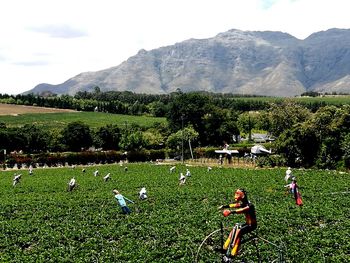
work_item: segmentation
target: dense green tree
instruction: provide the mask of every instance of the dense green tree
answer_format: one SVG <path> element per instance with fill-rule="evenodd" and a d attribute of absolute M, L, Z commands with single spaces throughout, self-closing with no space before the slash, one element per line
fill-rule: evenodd
<path fill-rule="evenodd" d="M 350 133 L 348 133 L 342 138 L 340 146 L 343 153 L 342 160 L 344 164 L 345 167 L 349 169 L 350 167 Z"/>
<path fill-rule="evenodd" d="M 250 140 L 252 128 L 253 129 L 254 129 L 257 121 L 257 114 L 259 113 L 253 112 L 244 112 L 239 115 L 237 121 L 237 125 L 240 131 L 245 134 L 248 135 Z"/>
<path fill-rule="evenodd" d="M 143 136 L 145 145 L 145 148 L 150 149 L 156 149 L 163 148 L 164 146 L 164 137 L 158 130 L 154 129 L 148 129 L 147 131 L 143 132 Z"/>
<path fill-rule="evenodd" d="M 48 144 L 50 140 L 49 134 L 44 128 L 40 128 L 34 125 L 26 125 L 19 129 L 18 130 L 18 131 L 20 135 L 24 140 L 24 144 L 22 149 L 30 153 L 45 151 L 48 149 Z"/>
<path fill-rule="evenodd" d="M 149 102 L 148 106 L 147 106 L 150 113 L 152 115 L 156 117 L 164 117 L 167 111 L 167 107 L 166 106 L 163 102 L 159 101 L 155 101 L 150 103 Z"/>
<path fill-rule="evenodd" d="M 68 150 L 73 151 L 80 151 L 85 148 L 89 148 L 92 144 L 92 137 L 91 132 L 89 126 L 83 123 L 78 121 L 79 122 L 75 122 L 69 123 L 62 133 L 62 142 Z"/>
<path fill-rule="evenodd" d="M 195 144 L 199 136 L 199 134 L 191 125 L 187 127 L 186 127 L 182 130 L 177 131 L 176 133 L 170 134 L 170 135 L 167 140 L 167 146 L 172 149 L 179 149 L 182 145 L 182 143 L 187 144 L 188 144 L 188 141 L 191 141 L 192 144 Z"/>
<path fill-rule="evenodd" d="M 286 159 L 289 166 L 295 166 L 302 165 L 306 167 L 310 167 L 314 165 L 318 152 L 318 148 L 319 142 L 314 132 L 312 132 L 305 127 L 301 124 L 295 124 L 292 128 L 284 130 L 278 138 L 275 143 L 276 151 L 282 155 Z"/>
<path fill-rule="evenodd" d="M 120 148 L 124 150 L 130 151 L 131 150 L 135 151 L 143 149 L 145 147 L 146 143 L 145 139 L 141 130 L 132 130 L 131 132 L 123 133 L 120 142 Z"/>
<path fill-rule="evenodd" d="M 202 118 L 209 112 L 208 106 L 210 103 L 209 98 L 207 95 L 196 93 L 180 93 L 174 97 L 169 106 L 169 110 L 166 116 L 169 124 L 169 126 L 172 132 L 175 132 L 188 125 L 192 125 L 196 131 L 204 131 L 204 126 L 202 122 Z"/>
<path fill-rule="evenodd" d="M 326 106 L 321 108 L 311 115 L 303 122 L 296 124 L 291 128 L 284 131 L 279 137 L 276 143 L 276 147 L 281 154 L 285 155 L 290 165 L 293 165 L 297 158 L 304 166 L 308 167 L 315 166 L 319 168 L 328 168 L 333 169 L 337 167 L 339 162 L 346 160 L 346 135 L 350 133 L 350 115 L 349 107 L 344 107 Z"/>
<path fill-rule="evenodd" d="M 263 110 L 264 111 L 259 111 L 257 115 L 256 113 L 255 119 L 254 128 L 258 130 L 269 131 L 270 129 L 271 124 L 270 121 L 269 114 L 267 111 Z"/>
<path fill-rule="evenodd" d="M 121 136 L 120 128 L 116 125 L 108 125 L 98 129 L 97 133 L 96 131 L 97 142 L 96 147 L 101 147 L 105 150 L 118 150 L 119 148 L 119 144 Z"/>
<path fill-rule="evenodd" d="M 286 130 L 292 128 L 295 124 L 302 123 L 310 117 L 310 111 L 306 108 L 290 100 L 286 100 L 281 103 L 277 104 L 273 104 L 269 110 L 269 124 L 270 122 L 269 132 L 273 135 L 277 137 Z"/>
<path fill-rule="evenodd" d="M 59 152 L 64 151 L 65 147 L 65 146 L 63 143 L 63 139 L 62 130 L 60 129 L 51 129 L 48 131 L 50 140 L 48 143 L 48 150 L 52 152 Z"/>
<path fill-rule="evenodd" d="M 231 143 L 233 142 L 233 138 L 240 134 L 239 130 L 237 126 L 237 115 L 235 112 L 225 109 L 221 109 L 214 106 L 210 108 L 209 113 L 205 114 L 202 119 L 204 130 L 201 131 L 199 135 L 201 143 L 201 145 L 211 145 L 215 146 L 219 145 L 223 145 L 223 142 Z"/>

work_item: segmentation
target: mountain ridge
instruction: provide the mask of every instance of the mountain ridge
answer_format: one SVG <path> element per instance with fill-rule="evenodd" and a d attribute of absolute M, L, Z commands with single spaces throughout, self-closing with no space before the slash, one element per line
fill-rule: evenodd
<path fill-rule="evenodd" d="M 335 28 L 324 31 L 315 32 L 303 40 L 298 39 L 287 33 L 276 31 L 244 31 L 233 29 L 218 34 L 212 38 L 200 39 L 190 39 L 170 45 L 147 51 L 142 49 L 135 55 L 130 57 L 119 65 L 98 71 L 81 73 L 58 85 L 54 85 L 43 83 L 26 92 L 37 94 L 45 91 L 49 91 L 57 94 L 66 94 L 73 95 L 79 91 L 93 91 L 97 85 L 101 91 L 129 91 L 137 93 L 156 94 L 166 94 L 180 89 L 184 92 L 197 91 L 206 91 L 220 93 L 231 93 L 249 95 L 258 95 L 288 97 L 295 96 L 308 91 L 350 93 L 350 29 L 340 29 Z"/>

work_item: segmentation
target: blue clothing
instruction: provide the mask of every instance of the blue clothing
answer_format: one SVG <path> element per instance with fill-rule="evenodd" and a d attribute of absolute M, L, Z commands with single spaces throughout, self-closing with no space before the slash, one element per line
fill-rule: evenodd
<path fill-rule="evenodd" d="M 124 195 L 118 194 L 116 195 L 115 196 L 115 197 L 121 207 L 122 207 L 126 206 L 126 202 L 123 196 Z"/>
<path fill-rule="evenodd" d="M 126 199 L 128 202 L 135 203 L 132 201 L 120 194 L 116 194 L 115 197 L 119 204 L 121 208 L 123 213 L 126 214 L 130 214 L 131 212 L 131 211 L 126 204 Z"/>
<path fill-rule="evenodd" d="M 123 206 L 122 208 L 121 206 L 123 214 L 130 214 L 131 212 L 131 211 L 127 206 Z"/>

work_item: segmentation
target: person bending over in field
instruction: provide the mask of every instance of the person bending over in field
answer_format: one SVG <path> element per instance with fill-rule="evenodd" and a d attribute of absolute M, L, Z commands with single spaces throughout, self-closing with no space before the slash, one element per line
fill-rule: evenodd
<path fill-rule="evenodd" d="M 15 186 L 19 183 L 21 178 L 21 174 L 18 174 L 18 176 L 15 172 L 13 180 L 13 186 Z"/>
<path fill-rule="evenodd" d="M 71 192 L 76 186 L 76 179 L 73 177 L 68 184 L 68 191 Z"/>
<path fill-rule="evenodd" d="M 133 201 L 125 197 L 121 194 L 120 194 L 118 190 L 115 189 L 112 191 L 115 196 L 115 198 L 117 201 L 122 210 L 123 214 L 130 214 L 131 212 L 131 211 L 127 205 L 126 202 L 127 201 L 131 203 L 135 203 Z"/>
<path fill-rule="evenodd" d="M 180 173 L 179 181 L 179 185 L 184 185 L 186 181 L 186 177 L 182 174 L 184 173 Z"/>
<path fill-rule="evenodd" d="M 146 188 L 144 187 L 143 186 L 139 192 L 139 198 L 142 200 L 144 200 L 148 198 Z"/>
<path fill-rule="evenodd" d="M 223 250 L 226 251 L 229 249 L 230 244 L 232 244 L 231 256 L 233 257 L 237 255 L 239 251 L 241 240 L 244 235 L 253 231 L 257 228 L 257 224 L 255 208 L 254 206 L 248 199 L 246 191 L 243 189 L 237 189 L 234 196 L 235 202 L 236 203 L 225 205 L 220 206 L 219 209 L 230 208 L 236 208 L 236 210 L 229 210 L 225 209 L 222 214 L 226 217 L 232 214 L 245 214 L 245 223 L 241 225 L 237 232 L 236 230 L 235 236 L 233 236 L 233 229 L 230 233 L 229 236 L 223 246 Z M 225 256 L 224 259 L 225 262 L 229 262 L 231 259 Z"/>

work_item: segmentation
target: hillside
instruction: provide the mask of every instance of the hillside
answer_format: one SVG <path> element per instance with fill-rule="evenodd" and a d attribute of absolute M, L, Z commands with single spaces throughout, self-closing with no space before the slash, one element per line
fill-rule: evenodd
<path fill-rule="evenodd" d="M 40 84 L 25 93 L 41 93 L 45 91 L 50 91 L 57 94 L 68 94 L 73 95 L 79 91 L 91 91 L 97 86 L 103 91 L 131 91 L 137 93 L 160 94 L 166 94 L 180 89 L 185 92 L 201 90 L 222 93 L 249 94 L 286 97 L 295 96 L 307 91 L 350 93 L 350 29 L 335 29 L 314 33 L 304 40 L 300 40 L 286 33 L 266 31 L 242 31 L 233 29 L 207 39 L 191 39 L 172 45 L 148 51 L 142 50 L 124 62 L 117 66 L 99 71 L 82 73 L 58 85 Z"/>

